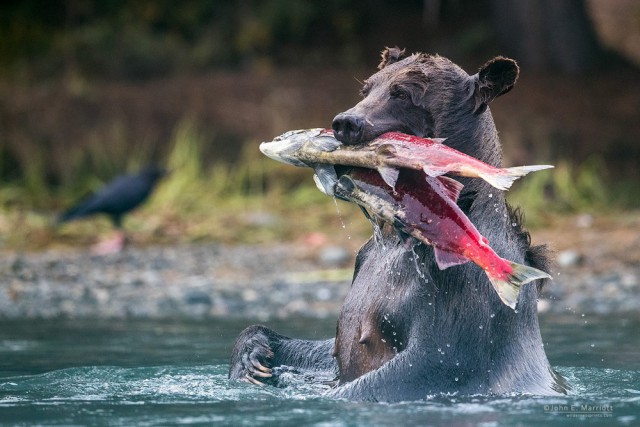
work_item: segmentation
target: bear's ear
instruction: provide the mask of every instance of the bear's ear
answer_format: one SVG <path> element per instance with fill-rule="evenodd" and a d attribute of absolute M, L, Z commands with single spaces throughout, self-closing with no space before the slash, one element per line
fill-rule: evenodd
<path fill-rule="evenodd" d="M 382 52 L 381 57 L 381 61 L 378 67 L 379 71 L 388 65 L 397 62 L 403 58 L 405 53 L 405 49 L 401 49 L 397 47 L 390 48 L 386 47 Z"/>
<path fill-rule="evenodd" d="M 489 103 L 499 96 L 506 93 L 512 89 L 516 81 L 519 74 L 519 68 L 517 64 L 514 60 L 502 57 L 496 57 L 488 62 L 480 68 L 479 72 L 474 77 L 474 97 L 475 101 L 474 114 L 480 114 L 485 111 Z"/>

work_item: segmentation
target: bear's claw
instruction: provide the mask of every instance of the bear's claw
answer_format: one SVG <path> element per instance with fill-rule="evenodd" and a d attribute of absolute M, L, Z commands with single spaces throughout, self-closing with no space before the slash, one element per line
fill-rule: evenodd
<path fill-rule="evenodd" d="M 241 379 L 241 381 L 243 381 L 259 386 L 265 386 L 265 384 L 260 381 L 259 381 L 248 374 L 246 374 L 244 378 Z"/>
<path fill-rule="evenodd" d="M 232 358 L 232 365 L 230 371 L 230 378 L 234 378 L 249 382 L 249 383 L 263 385 L 263 381 L 275 376 L 270 366 L 274 355 L 268 334 L 268 330 L 261 326 L 253 326 L 245 330 L 238 339 L 234 348 L 234 354 Z"/>

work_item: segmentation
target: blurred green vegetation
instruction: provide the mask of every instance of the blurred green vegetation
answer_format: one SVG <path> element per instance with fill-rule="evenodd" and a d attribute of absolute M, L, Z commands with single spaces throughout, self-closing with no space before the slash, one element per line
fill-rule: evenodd
<path fill-rule="evenodd" d="M 137 244 L 146 244 L 212 241 L 231 243 L 264 243 L 299 240 L 314 232 L 357 236 L 363 239 L 370 231 L 370 227 L 357 208 L 342 202 L 338 204 L 317 190 L 313 182 L 311 169 L 297 168 L 270 160 L 261 154 L 256 144 L 247 144 L 237 162 L 220 161 L 207 166 L 203 155 L 207 140 L 192 119 L 185 119 L 176 129 L 166 163 L 171 174 L 161 182 L 149 201 L 140 209 L 127 216 L 124 226 Z M 60 226 L 55 225 L 55 214 L 76 201 L 81 195 L 99 189 L 106 181 L 85 174 L 80 175 L 76 186 L 62 188 L 50 193 L 42 168 L 34 167 L 27 180 L 0 186 L 0 249 L 27 250 L 95 243 L 101 234 L 108 234 L 113 227 L 107 217 L 95 217 Z M 95 171 L 107 177 L 113 165 L 109 163 L 101 163 L 102 154 L 98 151 L 88 151 L 86 161 L 100 167 Z M 128 158 L 131 172 L 146 163 L 149 153 L 140 152 Z M 344 232 L 345 224 L 349 224 L 349 229 Z"/>
<path fill-rule="evenodd" d="M 512 205 L 521 207 L 526 214 L 528 225 L 543 226 L 553 222 L 556 216 L 589 212 L 606 212 L 618 208 L 631 207 L 626 205 L 625 199 L 619 199 L 619 195 L 608 191 L 603 175 L 603 165 L 599 158 L 594 156 L 582 164 L 576 166 L 566 161 L 559 162 L 553 169 L 532 174 L 516 182 L 513 187 L 507 194 L 507 199 Z"/>
<path fill-rule="evenodd" d="M 7 77 L 23 79 L 38 79 L 64 74 L 92 79 L 99 78 L 143 79 L 187 70 L 191 72 L 216 66 L 235 67 L 251 63 L 261 66 L 312 63 L 342 63 L 363 60 L 356 41 L 366 34 L 370 8 L 363 8 L 357 0 L 317 0 L 299 1 L 277 0 L 189 0 L 178 3 L 166 0 L 140 0 L 133 2 L 122 0 L 97 1 L 83 0 L 78 1 L 54 0 L 43 2 L 34 0 L 3 2 L 0 6 L 0 73 Z"/>
<path fill-rule="evenodd" d="M 346 233 L 362 241 L 371 233 L 370 226 L 356 207 L 342 202 L 335 202 L 317 190 L 313 182 L 311 169 L 294 167 L 276 162 L 261 155 L 256 144 L 247 144 L 236 162 L 220 161 L 207 166 L 204 154 L 207 139 L 193 119 L 184 119 L 175 131 L 171 149 L 165 162 L 171 173 L 161 184 L 147 204 L 127 217 L 125 227 L 137 244 L 213 241 L 232 243 L 270 243 L 280 241 L 298 241 L 315 232 L 342 236 Z M 103 154 L 100 150 L 87 151 L 85 160 L 96 167 L 96 175 L 81 172 L 77 185 L 50 192 L 42 168 L 34 167 L 24 181 L 0 187 L 0 249 L 27 250 L 56 246 L 61 247 L 95 242 L 99 234 L 108 234 L 112 226 L 107 218 L 93 218 L 58 227 L 54 226 L 55 214 L 89 191 L 97 190 L 107 180 L 98 180 L 97 175 L 113 175 L 113 164 L 103 160 Z M 625 201 L 609 190 L 602 179 L 602 164 L 595 157 L 578 167 L 565 162 L 548 171 L 538 172 L 516 182 L 507 197 L 512 204 L 522 207 L 527 214 L 527 225 L 535 227 L 548 225 L 560 216 L 586 212 L 608 212 L 624 206 Z M 128 157 L 129 169 L 134 172 L 148 161 L 149 153 L 139 152 Z"/>
<path fill-rule="evenodd" d="M 173 171 L 145 206 L 128 217 L 125 224 L 136 244 L 208 240 L 255 243 L 302 239 L 316 231 L 340 236 L 345 223 L 353 236 L 367 236 L 371 229 L 357 208 L 343 203 L 336 204 L 315 189 L 309 170 L 279 164 L 260 155 L 256 143 L 288 129 L 328 125 L 333 115 L 356 102 L 360 81 L 374 71 L 380 49 L 386 44 L 445 54 L 471 72 L 492 55 L 503 54 L 497 41 L 489 5 L 502 2 L 469 0 L 430 2 L 411 0 L 388 2 L 376 0 L 188 0 L 178 3 L 165 0 L 50 0 L 20 0 L 0 3 L 0 250 L 31 249 L 91 242 L 111 229 L 108 219 L 92 219 L 57 228 L 52 226 L 55 214 L 124 171 L 134 172 L 150 162 L 166 165 Z M 516 182 L 508 200 L 524 208 L 529 224 L 544 226 L 560 215 L 639 208 L 640 193 L 637 182 L 639 83 L 638 70 L 607 58 L 611 68 L 578 75 L 536 74 L 523 67 L 520 82 L 512 94 L 496 102 L 495 114 L 501 131 L 510 125 L 503 142 L 526 163 L 552 162 L 557 169 L 539 172 Z M 427 4 L 438 6 L 438 16 L 426 16 Z"/>

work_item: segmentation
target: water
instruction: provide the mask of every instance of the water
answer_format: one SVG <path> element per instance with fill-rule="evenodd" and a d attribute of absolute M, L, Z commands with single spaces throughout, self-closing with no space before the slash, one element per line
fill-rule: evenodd
<path fill-rule="evenodd" d="M 506 396 L 496 397 L 434 397 L 428 401 L 396 404 L 357 403 L 331 400 L 321 396 L 322 386 L 299 383 L 288 388 L 259 387 L 227 380 L 228 360 L 234 337 L 249 322 L 212 320 L 199 322 L 105 321 L 41 321 L 0 323 L 0 425 L 102 425 L 125 426 L 167 425 L 298 426 L 454 425 L 459 426 L 540 425 L 549 426 L 574 425 L 579 422 L 591 425 L 640 425 L 640 333 L 640 320 L 624 316 L 597 317 L 573 314 L 542 318 L 544 345 L 553 364 L 573 385 L 572 395 L 565 397 Z M 335 326 L 334 320 L 295 319 L 267 324 L 287 334 L 318 339 L 332 336 Z"/>

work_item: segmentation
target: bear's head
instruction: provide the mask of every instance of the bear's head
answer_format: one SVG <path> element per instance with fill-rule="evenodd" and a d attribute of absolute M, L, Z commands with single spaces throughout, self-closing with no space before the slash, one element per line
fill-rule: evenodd
<path fill-rule="evenodd" d="M 520 71 L 515 61 L 501 57 L 496 57 L 485 64 L 477 74 L 470 75 L 449 60 L 438 55 L 416 54 L 405 57 L 404 51 L 397 48 L 388 48 L 383 51 L 379 71 L 366 80 L 361 91 L 363 98 L 357 105 L 335 117 L 332 125 L 336 138 L 346 144 L 355 144 L 368 141 L 386 132 L 398 131 L 418 136 L 447 138 L 450 129 L 472 125 L 474 121 L 480 121 L 492 100 L 509 91 L 514 85 Z"/>

